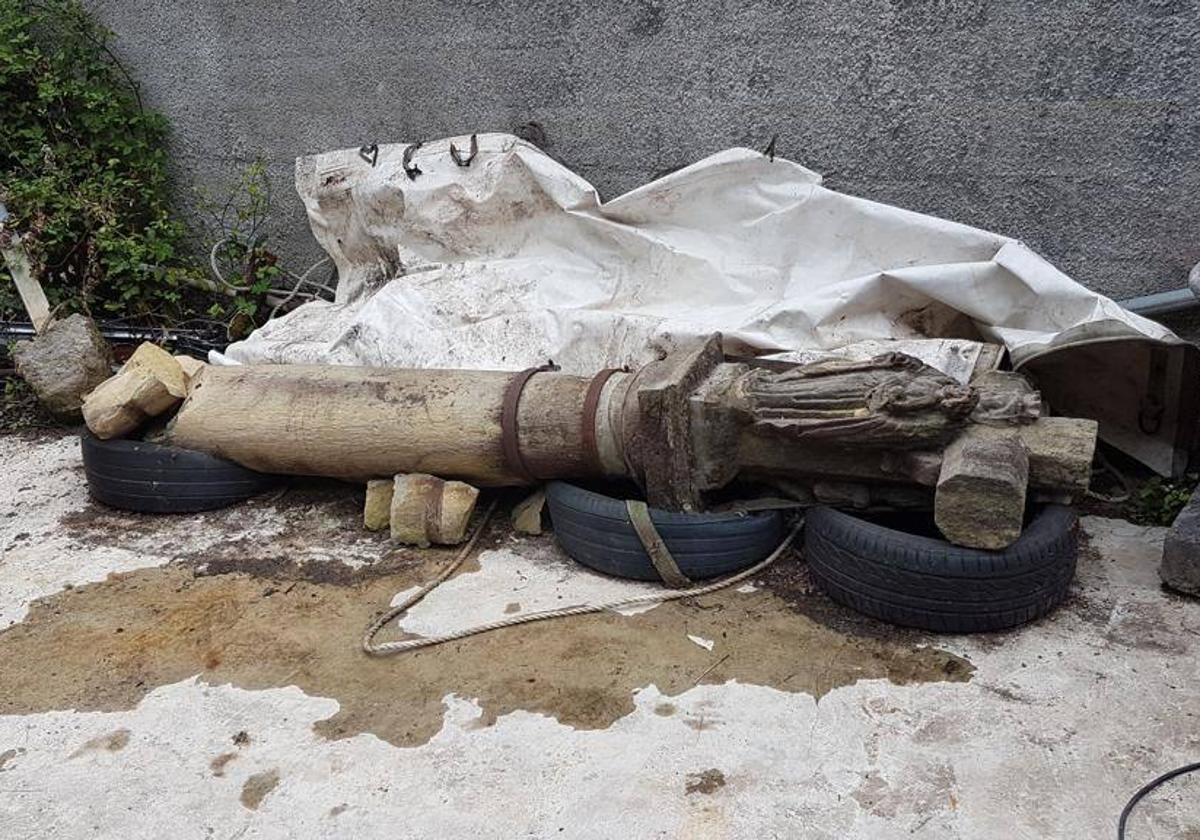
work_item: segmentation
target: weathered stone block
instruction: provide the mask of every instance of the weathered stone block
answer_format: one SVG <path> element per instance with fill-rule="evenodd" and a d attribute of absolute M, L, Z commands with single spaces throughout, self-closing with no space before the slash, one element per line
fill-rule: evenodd
<path fill-rule="evenodd" d="M 1166 586 L 1185 594 L 1200 596 L 1200 489 L 1198 489 L 1184 508 L 1177 516 L 1165 539 L 1160 571 L 1160 576 Z"/>
<path fill-rule="evenodd" d="M 393 540 L 404 544 L 426 546 L 431 544 L 450 545 L 461 543 L 466 537 L 467 527 L 479 494 L 477 488 L 459 481 L 445 481 L 429 474 L 401 474 L 395 476 L 390 513 L 390 533 Z"/>
<path fill-rule="evenodd" d="M 149 418 L 158 416 L 176 406 L 187 394 L 187 379 L 180 365 L 172 355 L 152 343 L 143 342 L 124 365 L 118 374 L 106 380 L 86 396 L 82 408 L 82 414 L 91 432 L 101 440 L 124 436 L 134 431 Z"/>
<path fill-rule="evenodd" d="M 111 350 L 100 334 L 92 320 L 81 314 L 74 314 L 64 319 L 52 322 L 46 331 L 31 340 L 17 343 L 12 353 L 17 371 L 29 384 L 41 402 L 49 411 L 62 420 L 75 421 L 80 419 L 80 410 L 85 396 L 111 375 L 113 358 Z"/>
<path fill-rule="evenodd" d="M 390 514 L 393 496 L 394 479 L 377 479 L 368 481 L 364 509 L 364 524 L 367 529 L 374 531 L 386 529 L 390 524 Z"/>
<path fill-rule="evenodd" d="M 1025 505 L 1029 466 L 1028 456 L 1019 436 L 1009 429 L 974 426 L 947 446 L 935 495 L 935 523 L 947 540 L 958 545 L 989 550 L 1002 549 L 1014 542 L 1021 534 Z"/>

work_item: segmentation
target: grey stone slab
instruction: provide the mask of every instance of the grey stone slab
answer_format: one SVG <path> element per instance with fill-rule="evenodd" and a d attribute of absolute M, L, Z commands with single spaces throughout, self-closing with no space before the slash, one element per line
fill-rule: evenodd
<path fill-rule="evenodd" d="M 1163 582 L 1170 588 L 1186 594 L 1200 596 L 1200 491 L 1197 491 L 1176 518 L 1165 538 L 1160 573 Z"/>

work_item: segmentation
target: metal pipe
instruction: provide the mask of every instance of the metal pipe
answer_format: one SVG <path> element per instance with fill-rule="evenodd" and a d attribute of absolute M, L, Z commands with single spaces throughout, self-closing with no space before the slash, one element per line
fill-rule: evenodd
<path fill-rule="evenodd" d="M 1200 305 L 1200 299 L 1193 292 L 1191 287 L 1136 297 L 1124 300 L 1118 302 L 1122 307 L 1137 314 L 1149 317 L 1185 310 Z"/>
<path fill-rule="evenodd" d="M 118 326 L 99 323 L 97 327 L 102 337 L 113 343 L 154 342 L 165 341 L 174 346 L 177 351 L 205 355 L 212 349 L 223 350 L 227 344 L 224 337 L 211 330 Z M 21 339 L 32 339 L 37 333 L 31 322 L 9 321 L 0 321 L 0 345 L 9 341 Z"/>

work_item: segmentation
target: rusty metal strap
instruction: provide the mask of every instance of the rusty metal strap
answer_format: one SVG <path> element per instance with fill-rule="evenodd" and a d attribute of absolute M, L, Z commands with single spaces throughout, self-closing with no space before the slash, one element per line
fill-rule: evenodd
<path fill-rule="evenodd" d="M 645 502 L 634 500 L 626 500 L 626 508 L 630 521 L 650 559 L 665 584 L 672 588 L 679 589 L 690 588 L 694 583 L 682 573 L 667 546 L 653 524 L 648 507 Z"/>
<path fill-rule="evenodd" d="M 609 368 L 600 371 L 591 381 L 586 391 L 581 414 L 581 439 L 585 455 L 600 473 L 604 473 L 603 464 L 599 452 L 596 434 L 596 416 L 601 395 L 606 384 L 610 377 L 621 369 L 617 368 Z"/>
<path fill-rule="evenodd" d="M 552 363 L 545 365 L 526 369 L 516 374 L 509 383 L 504 393 L 501 410 L 501 444 L 503 461 L 507 469 L 530 483 L 534 483 L 538 480 L 527 464 L 520 449 L 518 412 L 522 392 L 529 379 L 539 372 L 558 370 L 557 366 Z"/>

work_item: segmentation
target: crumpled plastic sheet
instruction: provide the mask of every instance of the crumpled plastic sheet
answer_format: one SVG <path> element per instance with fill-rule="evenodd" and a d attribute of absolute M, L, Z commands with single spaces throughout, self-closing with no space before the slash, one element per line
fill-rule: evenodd
<path fill-rule="evenodd" d="M 826 189 L 817 173 L 789 161 L 741 148 L 726 150 L 604 203 L 590 184 L 536 147 L 508 134 L 484 134 L 469 166 L 459 166 L 450 155 L 451 141 L 465 155 L 467 139 L 428 142 L 413 150 L 406 174 L 404 145 L 380 145 L 375 163 L 351 149 L 298 159 L 297 184 L 316 237 L 338 266 L 337 302 L 309 302 L 226 350 L 233 361 L 518 370 L 551 359 L 568 372 L 589 373 L 604 367 L 641 363 L 719 330 L 729 350 L 745 354 L 841 348 L 862 340 L 961 338 L 1003 343 L 1015 366 L 1065 346 L 1127 338 L 1179 343 L 1171 332 L 1073 281 L 1019 241 L 978 229 Z"/>

